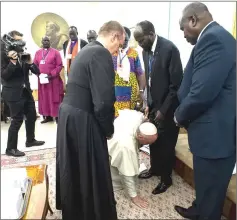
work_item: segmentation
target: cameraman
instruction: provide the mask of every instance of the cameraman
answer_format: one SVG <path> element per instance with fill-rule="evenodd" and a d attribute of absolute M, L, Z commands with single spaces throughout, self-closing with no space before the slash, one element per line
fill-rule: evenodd
<path fill-rule="evenodd" d="M 26 147 L 39 146 L 44 144 L 44 141 L 39 141 L 35 140 L 35 128 L 36 114 L 35 103 L 32 95 L 32 91 L 30 87 L 29 76 L 29 69 L 33 73 L 38 75 L 39 71 L 38 67 L 33 63 L 31 58 L 24 62 L 20 60 L 17 52 L 13 50 L 6 53 L 2 47 L 1 50 L 1 70 L 2 96 L 9 106 L 11 119 L 11 124 L 8 131 L 8 139 L 7 144 L 6 155 L 18 157 L 26 155 L 17 149 L 18 135 L 19 130 L 23 122 L 24 116 L 26 117 L 25 123 L 26 131 Z M 16 41 L 22 41 L 23 34 L 22 34 L 17 31 L 12 31 L 8 34 Z"/>

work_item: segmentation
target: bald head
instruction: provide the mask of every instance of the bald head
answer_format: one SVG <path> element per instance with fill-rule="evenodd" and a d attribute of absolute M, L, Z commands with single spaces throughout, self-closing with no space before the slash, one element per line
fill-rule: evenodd
<path fill-rule="evenodd" d="M 50 40 L 48 36 L 45 36 L 42 38 L 42 42 L 41 40 L 43 48 L 49 48 L 50 46 Z"/>
<path fill-rule="evenodd" d="M 89 43 L 96 40 L 97 39 L 97 35 L 96 31 L 92 30 L 89 30 L 87 33 L 87 39 Z"/>
<path fill-rule="evenodd" d="M 205 26 L 213 20 L 212 16 L 208 9 L 206 5 L 200 2 L 195 2 L 188 4 L 184 9 L 182 14 L 182 18 L 180 20 L 180 29 L 184 32 L 184 36 L 189 43 L 193 45 L 195 45 L 197 41 L 199 35 Z"/>
<path fill-rule="evenodd" d="M 183 15 L 190 16 L 197 15 L 195 16 L 200 16 L 205 13 L 209 13 L 209 11 L 206 5 L 200 2 L 195 2 L 191 3 L 185 7 L 183 11 Z"/>

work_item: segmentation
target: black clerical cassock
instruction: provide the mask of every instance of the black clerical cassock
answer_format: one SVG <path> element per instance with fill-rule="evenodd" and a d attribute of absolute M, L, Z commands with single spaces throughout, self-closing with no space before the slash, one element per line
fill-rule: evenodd
<path fill-rule="evenodd" d="M 110 137 L 114 131 L 113 123 L 114 117 L 114 104 L 115 100 L 114 83 L 114 72 L 111 54 L 98 41 L 89 44 L 80 51 L 71 66 L 71 70 L 68 81 L 65 97 L 59 111 L 57 138 L 56 177 L 56 208 L 62 210 L 62 216 L 64 220 L 71 220 L 75 219 L 86 220 L 113 220 L 117 219 L 116 208 L 113 191 L 110 170 L 107 143 L 106 137 Z"/>

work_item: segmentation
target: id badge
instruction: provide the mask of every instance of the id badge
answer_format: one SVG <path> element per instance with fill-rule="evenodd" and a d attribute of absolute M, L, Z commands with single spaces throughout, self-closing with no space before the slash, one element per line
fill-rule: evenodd
<path fill-rule="evenodd" d="M 45 64 L 45 60 L 41 60 L 40 63 L 41 64 Z"/>
<path fill-rule="evenodd" d="M 67 54 L 66 58 L 68 59 L 72 59 L 72 54 Z"/>
<path fill-rule="evenodd" d="M 117 73 L 120 75 L 124 74 L 123 73 L 123 67 L 117 67 Z"/>

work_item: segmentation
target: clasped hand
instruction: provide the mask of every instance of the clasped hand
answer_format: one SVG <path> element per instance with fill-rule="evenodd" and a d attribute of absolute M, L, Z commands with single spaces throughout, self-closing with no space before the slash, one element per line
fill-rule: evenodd
<path fill-rule="evenodd" d="M 164 120 L 164 115 L 158 110 L 155 114 L 154 122 L 157 123 L 162 120 Z M 148 119 L 149 111 L 149 107 L 146 107 L 145 109 L 145 113 L 144 114 L 146 119 Z"/>

